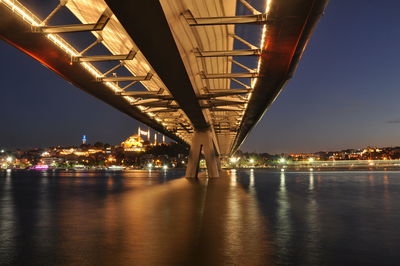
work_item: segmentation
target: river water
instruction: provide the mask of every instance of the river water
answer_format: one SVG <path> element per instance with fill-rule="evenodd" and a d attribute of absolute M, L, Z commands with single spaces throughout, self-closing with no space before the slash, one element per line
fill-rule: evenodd
<path fill-rule="evenodd" d="M 276 172 L 246 169 L 228 172 L 224 178 L 191 180 L 183 178 L 183 171 L 152 172 L 140 171 L 117 173 L 50 173 L 29 171 L 21 172 L 0 172 L 0 265 L 221 265 L 400 265 L 400 172 Z"/>

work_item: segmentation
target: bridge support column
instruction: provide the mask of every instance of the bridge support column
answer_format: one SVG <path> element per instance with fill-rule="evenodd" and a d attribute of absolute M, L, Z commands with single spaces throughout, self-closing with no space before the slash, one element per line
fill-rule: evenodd
<path fill-rule="evenodd" d="M 208 176 L 212 178 L 218 178 L 219 176 L 220 166 L 219 157 L 216 151 L 213 140 L 211 130 L 200 131 L 196 130 L 194 133 L 191 143 L 186 173 L 186 178 L 197 178 L 198 173 L 199 169 L 199 163 L 202 151 L 203 152 L 206 162 L 208 172 Z"/>

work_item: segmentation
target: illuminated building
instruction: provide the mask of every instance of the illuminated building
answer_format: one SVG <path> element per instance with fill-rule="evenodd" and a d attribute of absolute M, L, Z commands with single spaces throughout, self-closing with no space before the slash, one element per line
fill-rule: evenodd
<path fill-rule="evenodd" d="M 143 141 L 140 137 L 139 135 L 132 135 L 123 142 L 121 144 L 122 148 L 123 146 L 124 151 L 128 151 L 141 152 L 145 151 L 144 144 L 143 146 Z"/>

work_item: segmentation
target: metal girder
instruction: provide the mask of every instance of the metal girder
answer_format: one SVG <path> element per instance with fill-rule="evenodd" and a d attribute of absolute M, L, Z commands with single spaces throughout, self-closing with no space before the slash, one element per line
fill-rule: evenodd
<path fill-rule="evenodd" d="M 270 22 L 267 18 L 267 14 L 250 15 L 236 16 L 213 17 L 205 17 L 197 18 L 193 17 L 191 13 L 187 11 L 187 15 L 185 17 L 187 21 L 190 26 L 199 26 L 218 25 L 241 24 L 265 24 Z"/>
<path fill-rule="evenodd" d="M 135 84 L 136 83 L 138 82 L 136 81 L 132 81 L 132 82 L 125 86 L 121 88 L 122 90 L 123 91 L 124 91 L 128 88 Z"/>
<path fill-rule="evenodd" d="M 123 96 L 127 96 L 142 97 L 150 97 L 158 94 L 158 92 L 154 91 L 127 91 L 129 92 L 126 92 L 116 93 Z"/>
<path fill-rule="evenodd" d="M 160 100 L 156 99 L 139 99 L 141 98 L 138 99 L 134 102 L 130 104 L 136 106 L 140 105 L 144 105 L 148 103 L 157 102 Z"/>
<path fill-rule="evenodd" d="M 242 68 L 245 70 L 249 71 L 247 72 L 255 73 L 256 71 L 256 69 L 252 69 L 245 65 L 237 61 L 232 59 L 231 61 L 233 61 L 231 62 Z"/>
<path fill-rule="evenodd" d="M 121 55 L 109 55 L 89 56 L 83 56 L 73 57 L 72 60 L 74 62 L 96 62 L 105 61 L 124 60 L 132 60 L 135 56 L 137 52 L 133 51 L 131 51 L 127 54 Z"/>
<path fill-rule="evenodd" d="M 238 127 L 233 128 L 232 126 L 232 128 L 226 127 L 215 127 L 215 130 L 218 131 L 230 131 L 235 132 L 237 128 Z"/>
<path fill-rule="evenodd" d="M 41 25 L 46 25 L 49 20 L 63 7 L 67 4 L 68 0 L 61 0 L 60 2 L 54 10 L 42 21 Z"/>
<path fill-rule="evenodd" d="M 222 101 L 218 102 L 214 102 L 203 104 L 200 106 L 205 109 L 216 107 L 223 106 L 242 105 L 246 103 L 244 102 L 228 101 Z"/>
<path fill-rule="evenodd" d="M 32 27 L 33 32 L 50 34 L 59 33 L 79 32 L 90 31 L 99 31 L 103 30 L 106 25 L 110 19 L 110 18 L 112 14 L 110 10 L 106 9 L 100 17 L 96 23 L 84 24 L 65 25 L 59 26 L 42 26 Z"/>
<path fill-rule="evenodd" d="M 198 50 L 194 52 L 197 57 L 219 57 L 238 56 L 260 56 L 262 52 L 261 49 L 250 49 L 246 50 L 233 50 L 213 51 L 200 51 Z"/>
<path fill-rule="evenodd" d="M 143 81 L 150 80 L 153 75 L 154 74 L 149 73 L 145 76 L 135 76 L 117 77 L 102 77 L 98 78 L 100 81 L 105 82 L 115 82 L 132 81 Z"/>
<path fill-rule="evenodd" d="M 205 79 L 221 79 L 240 78 L 258 78 L 260 74 L 256 73 L 224 73 L 212 74 L 208 74 L 202 73 L 202 78 Z"/>
<path fill-rule="evenodd" d="M 193 129 L 189 127 L 182 123 L 179 123 L 179 125 L 183 128 L 189 133 L 193 132 Z"/>
<path fill-rule="evenodd" d="M 250 4 L 247 1 L 243 0 L 239 0 L 249 11 L 253 13 L 253 15 L 258 15 L 262 13 L 257 10 Z"/>
<path fill-rule="evenodd" d="M 208 99 L 218 97 L 228 96 L 244 94 L 249 93 L 252 91 L 249 89 L 227 89 L 225 90 L 212 90 L 211 92 L 203 94 L 199 96 L 198 95 L 198 99 Z"/>
<path fill-rule="evenodd" d="M 161 113 L 166 112 L 164 113 L 171 112 L 176 112 L 178 111 L 176 110 L 180 108 L 177 106 L 171 106 L 167 108 L 165 107 L 152 107 L 142 111 L 145 113 Z"/>
<path fill-rule="evenodd" d="M 114 71 L 120 67 L 124 65 L 124 64 L 123 62 L 119 62 L 121 63 L 113 67 L 104 73 L 103 72 L 103 76 L 106 76 Z"/>
<path fill-rule="evenodd" d="M 98 44 L 102 42 L 102 40 L 103 40 L 101 36 L 99 36 L 96 40 L 80 52 L 80 55 L 83 55 L 84 54 Z"/>
<path fill-rule="evenodd" d="M 227 107 L 221 108 L 215 107 L 213 107 L 208 110 L 216 112 L 217 111 L 223 111 L 225 112 L 229 111 L 236 112 L 244 111 L 244 108 L 237 108 L 229 107 L 231 108 Z"/>
<path fill-rule="evenodd" d="M 244 83 L 234 78 L 231 79 L 231 80 L 242 86 L 247 89 L 252 89 L 250 85 Z"/>
<path fill-rule="evenodd" d="M 258 49 L 258 47 L 252 44 L 239 36 L 235 34 L 231 34 L 230 36 L 235 39 L 239 41 L 250 48 L 251 49 Z"/>
<path fill-rule="evenodd" d="M 163 107 L 168 108 L 175 105 L 171 105 L 170 101 L 161 100 L 161 101 L 157 99 L 147 99 L 145 100 L 141 100 L 132 104 L 134 106 L 138 106 L 140 105 L 146 107 Z"/>
<path fill-rule="evenodd" d="M 189 133 L 193 133 L 193 130 L 187 131 L 186 129 L 182 128 L 177 128 L 176 127 L 175 132 L 182 132 L 183 131 Z"/>
<path fill-rule="evenodd" d="M 135 92 L 131 91 L 133 92 L 126 92 L 118 93 L 122 96 L 131 96 L 144 98 L 151 99 L 169 100 L 174 100 L 172 96 L 168 95 L 163 95 L 156 93 L 158 92 L 154 93 L 139 92 Z"/>

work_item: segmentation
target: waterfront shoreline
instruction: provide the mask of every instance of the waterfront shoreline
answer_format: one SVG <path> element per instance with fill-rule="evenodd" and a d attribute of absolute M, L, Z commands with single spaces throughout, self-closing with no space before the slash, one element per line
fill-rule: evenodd
<path fill-rule="evenodd" d="M 249 167 L 227 168 L 223 168 L 223 171 L 244 170 L 263 170 L 267 172 L 329 172 L 333 171 L 338 172 L 355 172 L 359 171 L 362 172 L 366 171 L 373 172 L 400 172 L 400 167 L 385 167 L 377 166 L 375 167 Z M 38 172 L 55 173 L 53 172 L 62 173 L 126 173 L 133 172 L 131 173 L 146 172 L 163 173 L 169 170 L 161 169 L 136 169 L 114 170 L 108 170 L 88 169 L 84 170 L 64 169 L 50 169 L 44 170 L 22 169 L 0 169 L 0 172 L 5 172 L 9 171 L 16 172 Z M 175 168 L 170 170 L 177 171 L 185 171 L 185 168 Z M 206 169 L 203 168 L 199 171 L 204 172 Z"/>

